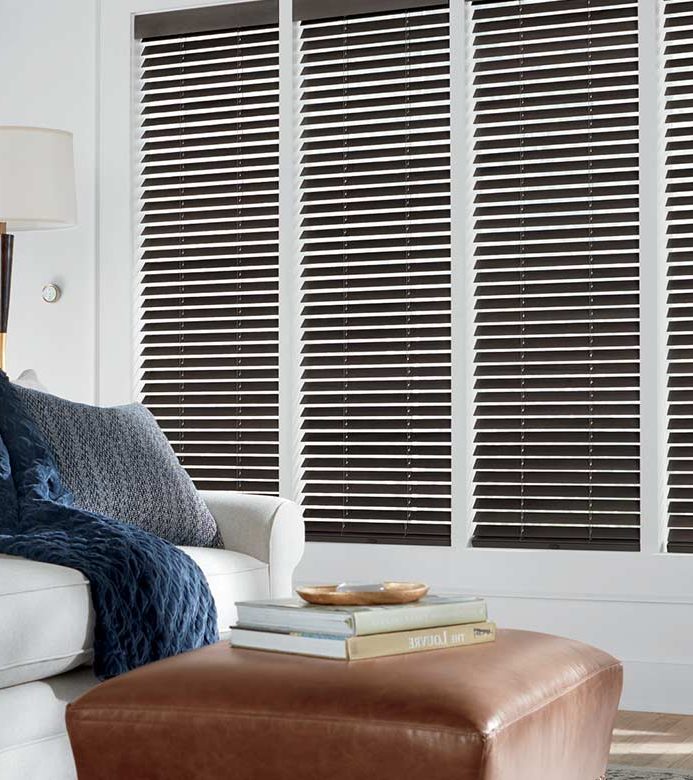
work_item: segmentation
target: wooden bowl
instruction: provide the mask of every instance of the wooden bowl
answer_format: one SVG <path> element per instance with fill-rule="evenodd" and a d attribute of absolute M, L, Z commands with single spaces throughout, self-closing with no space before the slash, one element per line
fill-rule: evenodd
<path fill-rule="evenodd" d="M 326 585 L 300 588 L 295 591 L 299 596 L 310 604 L 330 606 L 360 606 L 406 604 L 416 602 L 426 595 L 429 589 L 424 583 L 402 582 L 384 582 L 385 590 L 373 591 L 336 591 L 336 585 Z"/>

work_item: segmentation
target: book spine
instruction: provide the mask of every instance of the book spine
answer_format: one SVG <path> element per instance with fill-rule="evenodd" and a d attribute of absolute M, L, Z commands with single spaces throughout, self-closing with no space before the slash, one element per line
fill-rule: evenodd
<path fill-rule="evenodd" d="M 495 624 L 490 622 L 472 623 L 420 630 L 347 638 L 347 655 L 350 660 L 358 660 L 393 655 L 404 654 L 490 642 L 495 639 Z"/>
<path fill-rule="evenodd" d="M 463 624 L 482 622 L 487 620 L 487 610 L 485 601 L 479 599 L 465 602 L 424 606 L 378 609 L 353 613 L 354 636 L 359 636 Z"/>

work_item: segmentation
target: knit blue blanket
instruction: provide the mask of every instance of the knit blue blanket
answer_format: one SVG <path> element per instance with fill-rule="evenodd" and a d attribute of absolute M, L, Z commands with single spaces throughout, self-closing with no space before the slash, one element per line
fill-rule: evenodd
<path fill-rule="evenodd" d="M 216 609 L 204 575 L 192 559 L 170 543 L 136 527 L 77 508 L 71 495 L 63 485 L 53 456 L 4 373 L 0 372 L 0 552 L 78 569 L 89 579 L 95 616 L 94 639 L 94 671 L 99 678 L 105 679 L 145 664 L 211 643 L 218 639 Z"/>

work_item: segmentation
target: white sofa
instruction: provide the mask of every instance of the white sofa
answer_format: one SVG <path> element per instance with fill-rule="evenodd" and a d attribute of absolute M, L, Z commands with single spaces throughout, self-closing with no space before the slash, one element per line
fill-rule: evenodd
<path fill-rule="evenodd" d="M 77 570 L 0 554 L 0 777 L 4 780 L 74 780 L 76 775 L 64 724 L 64 712 L 66 704 L 97 683 L 90 668 L 93 619 L 88 580 Z M 204 498 L 219 526 L 226 549 L 181 548 L 197 562 L 206 576 L 218 610 L 220 636 L 225 637 L 236 616 L 235 601 L 291 595 L 292 574 L 303 553 L 303 523 L 298 505 L 284 499 L 227 492 L 202 492 Z"/>

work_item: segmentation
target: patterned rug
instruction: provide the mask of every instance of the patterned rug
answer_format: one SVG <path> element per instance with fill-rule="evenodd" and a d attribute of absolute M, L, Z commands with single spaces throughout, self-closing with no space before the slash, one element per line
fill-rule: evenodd
<path fill-rule="evenodd" d="M 656 770 L 633 767 L 610 767 L 607 773 L 607 780 L 693 780 L 693 774 L 667 770 Z"/>

